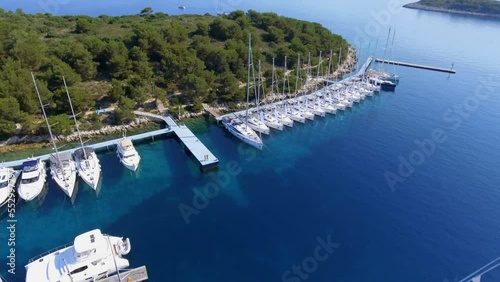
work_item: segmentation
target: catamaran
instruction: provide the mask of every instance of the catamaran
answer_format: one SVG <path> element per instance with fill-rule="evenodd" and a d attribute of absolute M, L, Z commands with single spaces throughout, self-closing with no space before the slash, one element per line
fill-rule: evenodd
<path fill-rule="evenodd" d="M 39 159 L 28 159 L 27 161 L 23 162 L 22 166 L 21 177 L 17 188 L 18 196 L 25 201 L 32 201 L 40 195 L 44 188 L 46 184 L 46 178 L 47 174 L 44 162 Z"/>
<path fill-rule="evenodd" d="M 81 179 L 95 190 L 97 189 L 100 180 L 101 170 L 100 164 L 96 154 L 93 148 L 84 146 L 79 129 L 78 123 L 72 104 L 71 99 L 66 83 L 64 76 L 63 81 L 72 113 L 81 147 L 74 152 L 73 156 L 76 163 L 77 170 L 79 175 Z"/>
<path fill-rule="evenodd" d="M 36 92 L 41 106 L 43 115 L 50 135 L 50 137 L 55 153 L 50 155 L 50 169 L 51 175 L 54 180 L 59 187 L 63 190 L 65 194 L 73 200 L 73 196 L 76 184 L 76 179 L 77 175 L 76 164 L 72 158 L 71 154 L 69 152 L 59 153 L 55 141 L 52 131 L 45 112 L 44 106 L 41 99 L 36 82 L 34 75 L 31 73 Z"/>
<path fill-rule="evenodd" d="M 132 141 L 124 136 L 117 144 L 117 155 L 120 160 L 121 163 L 127 168 L 133 171 L 136 171 L 139 165 L 141 158 L 140 156 L 133 145 Z"/>
<path fill-rule="evenodd" d="M 77 236 L 74 240 L 73 245 L 66 245 L 31 259 L 25 267 L 26 271 L 26 282 L 78 282 L 97 281 L 114 274 L 125 268 L 129 267 L 129 261 L 122 257 L 129 253 L 131 249 L 130 240 L 127 238 L 118 237 L 102 234 L 99 229 L 95 229 Z"/>
<path fill-rule="evenodd" d="M 21 171 L 17 171 L 11 168 L 5 167 L 1 168 L 0 169 L 0 208 L 4 207 L 9 201 L 11 198 L 17 181 Z"/>

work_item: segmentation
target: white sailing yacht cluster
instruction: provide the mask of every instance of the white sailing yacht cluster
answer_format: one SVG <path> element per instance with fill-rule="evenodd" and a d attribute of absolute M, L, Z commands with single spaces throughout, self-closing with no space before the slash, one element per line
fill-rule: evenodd
<path fill-rule="evenodd" d="M 265 92 L 262 83 L 260 60 L 257 82 L 253 74 L 253 85 L 255 96 L 255 108 L 248 109 L 251 85 L 250 77 L 254 72 L 250 36 L 249 41 L 247 92 L 247 104 L 245 112 L 232 114 L 236 117 L 228 116 L 222 117 L 222 122 L 227 129 L 240 140 L 258 149 L 263 149 L 263 144 L 260 134 L 270 134 L 270 128 L 282 131 L 285 126 L 292 127 L 294 122 L 305 123 L 306 120 L 314 120 L 315 116 L 324 117 L 328 114 L 335 114 L 340 111 L 353 107 L 353 103 L 358 103 L 376 92 L 380 92 L 380 85 L 374 85 L 368 76 L 352 77 L 332 84 L 308 94 L 303 93 L 301 84 L 302 78 L 301 71 L 302 67 L 300 55 L 298 56 L 295 93 L 291 95 L 285 93 L 285 89 L 290 89 L 287 77 L 287 60 L 285 56 L 284 73 L 281 98 L 276 101 L 276 95 L 279 91 L 276 84 L 276 72 L 273 59 L 273 68 L 270 98 L 264 99 L 265 103 L 261 106 L 261 93 L 263 97 Z M 311 69 L 310 53 L 307 70 Z M 318 78 L 321 67 L 318 63 Z M 320 65 L 322 60 L 320 52 Z M 339 66 L 341 56 L 339 53 Z M 312 77 L 308 73 L 307 78 Z"/>
<path fill-rule="evenodd" d="M 85 145 L 82 139 L 68 88 L 64 76 L 63 81 L 80 143 L 80 147 L 75 150 L 73 154 L 67 151 L 63 152 L 59 152 L 45 110 L 37 85 L 33 72 L 31 74 L 35 89 L 41 106 L 43 117 L 47 127 L 54 152 L 50 155 L 49 160 L 50 174 L 54 181 L 69 198 L 74 201 L 76 194 L 77 175 L 88 185 L 94 190 L 97 190 L 101 179 L 101 168 L 99 160 L 93 148 Z M 17 192 L 20 198 L 27 202 L 32 201 L 43 196 L 47 186 L 47 172 L 45 162 L 38 158 L 28 158 L 22 165 L 22 171 L 16 171 L 11 168 L 0 168 L 0 208 L 4 205 L 9 193 L 9 189 L 14 188 L 17 182 Z M 125 167 L 135 171 L 139 164 L 140 158 L 131 141 L 125 137 L 117 145 L 118 156 Z M 20 181 L 17 180 L 20 175 Z"/>

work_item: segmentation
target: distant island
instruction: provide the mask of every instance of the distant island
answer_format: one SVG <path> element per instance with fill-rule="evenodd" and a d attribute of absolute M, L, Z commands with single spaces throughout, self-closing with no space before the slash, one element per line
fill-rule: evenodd
<path fill-rule="evenodd" d="M 421 1 L 404 5 L 403 7 L 414 9 L 434 11 L 452 13 L 459 14 L 480 16 L 489 17 L 495 17 L 500 18 L 500 1 L 492 0 L 421 0 Z"/>

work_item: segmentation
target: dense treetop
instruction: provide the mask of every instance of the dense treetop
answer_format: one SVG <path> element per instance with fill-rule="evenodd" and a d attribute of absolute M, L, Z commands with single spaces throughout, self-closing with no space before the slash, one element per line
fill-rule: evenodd
<path fill-rule="evenodd" d="M 43 101 L 49 104 L 46 110 L 52 119 L 63 125 L 69 109 L 62 79 L 65 76 L 76 112 L 94 111 L 102 105 L 116 104 L 117 109 L 115 122 L 120 123 L 133 119 L 132 109 L 152 97 L 163 97 L 168 93 L 182 93 L 177 100 L 184 103 L 215 102 L 235 103 L 244 100 L 244 87 L 240 86 L 246 82 L 247 54 L 247 37 L 251 33 L 255 60 L 262 60 L 264 72 L 270 78 L 271 59 L 275 58 L 278 68 L 284 65 L 284 56 L 288 56 L 287 62 L 290 70 L 295 67 L 298 53 L 304 56 L 311 52 L 314 64 L 318 62 L 317 56 L 320 51 L 327 53 L 332 49 L 336 52 L 340 47 L 347 51 L 348 44 L 342 37 L 333 34 L 319 24 L 282 17 L 272 13 L 265 13 L 236 11 L 222 17 L 207 15 L 193 15 L 171 16 L 161 13 L 154 13 L 151 8 L 145 8 L 137 15 L 113 17 L 104 15 L 94 18 L 86 16 L 53 16 L 49 14 L 28 15 L 19 10 L 15 12 L 6 12 L 0 9 L 0 137 L 16 133 L 16 123 L 21 124 L 21 133 L 28 134 L 39 133 L 40 108 L 31 78 L 30 72 L 34 72 Z M 98 120 L 93 114 L 82 120 L 88 124 Z M 61 126 L 55 133 L 66 133 L 69 128 Z M 334 57 L 334 68 L 338 60 Z"/>

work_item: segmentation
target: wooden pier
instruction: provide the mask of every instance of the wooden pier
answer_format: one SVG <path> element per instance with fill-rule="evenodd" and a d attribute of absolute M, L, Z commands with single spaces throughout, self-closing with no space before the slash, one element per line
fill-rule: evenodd
<path fill-rule="evenodd" d="M 208 105 L 204 103 L 202 105 L 204 110 L 216 118 L 220 116 L 220 114 Z"/>
<path fill-rule="evenodd" d="M 119 274 L 106 278 L 96 281 L 99 282 L 137 282 L 144 281 L 148 280 L 148 276 L 146 266 L 141 266 L 141 267 L 129 270 L 124 271 Z"/>
<path fill-rule="evenodd" d="M 456 72 L 457 71 L 452 68 L 448 69 L 430 66 L 416 64 L 403 62 L 397 61 L 387 60 L 376 58 L 378 59 L 375 59 L 376 62 L 403 66 L 417 68 L 423 69 L 430 70 L 455 74 Z"/>

